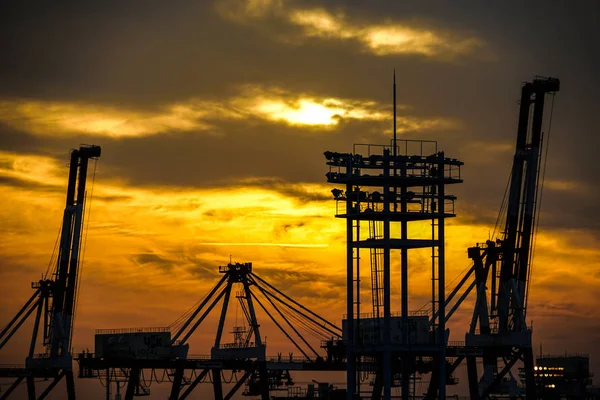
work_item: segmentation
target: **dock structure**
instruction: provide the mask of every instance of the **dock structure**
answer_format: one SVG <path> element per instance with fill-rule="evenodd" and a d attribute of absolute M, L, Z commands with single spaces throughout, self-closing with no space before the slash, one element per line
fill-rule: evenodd
<path fill-rule="evenodd" d="M 352 153 L 324 152 L 328 167 L 327 181 L 339 186 L 331 191 L 336 203 L 336 217 L 346 219 L 347 249 L 346 282 L 347 310 L 343 323 L 343 333 L 348 352 L 347 386 L 349 399 L 360 396 L 362 391 L 357 374 L 364 372 L 361 365 L 373 359 L 377 366 L 376 371 L 367 371 L 374 375 L 371 397 L 390 399 L 392 386 L 401 385 L 403 398 L 409 399 L 411 377 L 432 367 L 431 362 L 438 364 L 437 373 L 439 396 L 443 399 L 447 378 L 445 371 L 447 336 L 445 324 L 445 220 L 455 216 L 454 208 L 455 196 L 448 193 L 445 186 L 461 183 L 461 161 L 447 157 L 438 148 L 437 142 L 417 140 L 393 140 L 390 145 L 355 144 Z M 431 248 L 431 301 L 429 309 L 411 312 L 409 306 L 409 250 Z M 362 309 L 361 263 L 366 257 L 369 261 L 371 302 L 372 308 L 365 314 Z M 430 221 L 431 232 L 428 237 L 417 238 L 410 231 L 411 223 Z M 402 299 L 399 305 L 391 304 L 392 287 L 398 287 Z M 398 268 L 401 278 L 398 285 L 391 282 L 392 268 Z M 424 364 L 416 362 L 424 357 L 430 361 Z M 400 260 L 399 264 L 392 262 L 398 255 Z"/>

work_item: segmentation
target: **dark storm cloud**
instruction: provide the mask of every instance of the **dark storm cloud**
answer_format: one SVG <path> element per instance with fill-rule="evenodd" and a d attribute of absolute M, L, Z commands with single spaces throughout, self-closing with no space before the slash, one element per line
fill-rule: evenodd
<path fill-rule="evenodd" d="M 282 186 L 282 182 L 310 182 L 323 183 L 325 171 L 323 152 L 332 149 L 351 151 L 351 143 L 373 140 L 380 142 L 388 140 L 380 133 L 369 133 L 369 124 L 360 122 L 353 123 L 334 131 L 316 128 L 309 131 L 300 127 L 292 127 L 281 124 L 247 124 L 243 122 L 230 121 L 221 123 L 220 129 L 228 133 L 226 137 L 188 133 L 171 134 L 167 136 L 155 135 L 141 139 L 133 138 L 114 140 L 104 138 L 93 141 L 104 145 L 101 163 L 110 165 L 116 175 L 127 179 L 132 185 L 160 185 L 193 186 L 227 185 L 248 178 L 258 178 L 257 182 L 271 188 L 292 194 L 289 186 Z"/>
<path fill-rule="evenodd" d="M 595 188 L 599 183 L 596 152 L 600 147 L 595 108 L 600 101 L 596 75 L 599 55 L 591 50 L 600 47 L 598 5 L 590 3 L 571 5 L 544 2 L 485 4 L 473 1 L 447 3 L 442 1 L 389 3 L 381 1 L 350 4 L 344 1 L 312 2 L 285 2 L 288 8 L 308 9 L 320 7 L 333 13 L 343 11 L 350 20 L 373 24 L 385 21 L 423 23 L 481 39 L 492 58 L 469 57 L 450 63 L 405 54 L 377 56 L 361 50 L 355 42 L 316 38 L 293 44 L 277 39 L 300 30 L 274 15 L 257 24 L 239 24 L 222 17 L 209 2 L 146 2 L 142 5 L 122 2 L 51 4 L 5 8 L 0 26 L 0 42 L 6 62 L 0 64 L 0 97 L 58 100 L 151 110 L 163 105 L 196 97 L 219 101 L 237 94 L 238 86 L 251 83 L 282 87 L 291 92 L 376 100 L 384 104 L 391 101 L 390 84 L 392 67 L 397 68 L 398 102 L 409 104 L 414 115 L 442 115 L 461 121 L 459 130 L 403 133 L 402 137 L 436 139 L 447 154 L 465 161 L 463 185 L 455 190 L 461 200 L 487 211 L 498 208 L 512 159 L 512 151 L 498 153 L 487 147 L 491 143 L 514 144 L 520 82 L 539 74 L 558 76 L 563 82 L 556 99 L 547 174 L 550 179 L 581 182 Z M 195 132 L 158 134 L 152 137 L 118 140 L 81 135 L 76 141 L 104 144 L 103 164 L 115 175 L 126 179 L 132 185 L 208 186 L 250 177 L 273 189 L 272 178 L 285 182 L 323 182 L 324 167 L 321 155 L 324 150 L 349 151 L 351 142 L 387 142 L 382 132 L 392 125 L 344 121 L 334 132 L 268 123 L 249 123 L 245 121 L 220 121 L 215 128 L 217 137 Z M 583 227 L 598 231 L 598 218 L 590 218 L 599 194 L 594 190 L 571 197 L 568 191 L 545 191 L 543 225 L 556 228 Z M 67 139 L 39 138 L 3 127 L 0 131 L 0 147 L 11 150 L 34 149 L 57 152 L 72 142 Z M 481 143 L 477 148 L 463 146 L 472 142 Z M 490 162 L 479 165 L 482 153 Z"/>
<path fill-rule="evenodd" d="M 17 188 L 22 188 L 29 189 L 42 192 L 57 192 L 60 187 L 56 185 L 43 183 L 44 182 L 34 182 L 26 180 L 21 179 L 16 177 L 4 176 L 0 176 L 0 186 L 9 186 Z"/>
<path fill-rule="evenodd" d="M 160 269 L 164 271 L 168 271 L 172 270 L 174 264 L 173 262 L 153 253 L 141 253 L 134 256 L 134 261 L 143 266 L 152 266 Z"/>
<path fill-rule="evenodd" d="M 216 265 L 214 259 L 200 259 L 198 258 L 194 259 L 190 258 L 187 261 L 190 263 L 186 269 L 194 278 L 205 280 L 203 279 L 215 279 L 219 275 L 217 271 Z"/>

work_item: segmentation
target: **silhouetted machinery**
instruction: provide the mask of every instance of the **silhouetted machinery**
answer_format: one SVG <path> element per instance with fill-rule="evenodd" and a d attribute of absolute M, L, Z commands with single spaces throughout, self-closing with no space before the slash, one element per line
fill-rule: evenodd
<path fill-rule="evenodd" d="M 171 383 L 170 400 L 187 399 L 200 383 L 211 383 L 215 400 L 231 399 L 245 385 L 242 395 L 269 400 L 272 392 L 285 391 L 286 395 L 294 392 L 290 371 L 342 371 L 346 368 L 344 347 L 341 338 L 341 329 L 302 305 L 254 273 L 252 263 L 230 263 L 219 268 L 222 278 L 202 300 L 167 327 L 155 328 L 100 330 L 96 332 L 95 353 L 79 354 L 80 378 L 100 378 L 105 382 L 107 399 L 111 397 L 111 387 L 115 386 L 118 398 L 121 385 L 126 385 L 125 400 L 150 394 L 149 386 L 152 382 L 162 380 L 157 376 L 168 376 Z M 266 345 L 256 313 L 258 307 L 285 336 L 301 355 L 285 355 L 267 356 Z M 209 355 L 199 356 L 190 356 L 188 341 L 194 332 L 206 325 L 205 320 L 219 303 L 221 307 L 214 344 Z M 233 293 L 244 316 L 245 324 L 233 327 L 233 343 L 222 343 L 227 314 Z M 321 347 L 326 350 L 326 355 L 307 339 L 310 334 L 320 340 Z M 234 383 L 225 393 L 224 383 Z M 228 379 L 225 375 L 225 371 L 232 373 Z"/>
<path fill-rule="evenodd" d="M 62 225 L 56 263 L 52 271 L 47 271 L 45 277 L 39 281 L 31 284 L 35 292 L 14 317 L 0 332 L 0 349 L 4 348 L 9 341 L 27 319 L 34 313 L 35 319 L 28 355 L 23 366 L 0 367 L 0 378 L 14 378 L 13 384 L 3 393 L 0 399 L 6 399 L 25 379 L 29 399 L 45 398 L 64 376 L 66 381 L 68 399 L 75 399 L 75 394 L 72 367 L 71 345 L 76 304 L 85 208 L 88 161 L 100 157 L 101 151 L 100 146 L 82 146 L 71 152 L 66 204 Z M 53 379 L 40 395 L 36 397 L 35 378 Z M 41 343 L 44 349 L 43 354 L 35 353 L 39 334 L 42 338 Z"/>
<path fill-rule="evenodd" d="M 467 365 L 470 398 L 474 400 L 496 398 L 516 398 L 523 395 L 523 387 L 518 387 L 512 371 L 517 362 L 522 361 L 524 365 L 525 399 L 536 399 L 532 344 L 532 329 L 526 322 L 529 283 L 538 215 L 538 201 L 540 194 L 540 173 L 543 168 L 541 155 L 543 139 L 542 129 L 546 94 L 553 94 L 560 89 L 559 79 L 538 77 L 522 86 L 516 146 L 509 187 L 498 221 L 505 217 L 505 224 L 495 241 L 489 239 L 484 245 L 468 248 L 468 257 L 473 260 L 473 265 L 448 298 L 448 304 L 461 289 L 467 288 L 455 306 L 456 308 L 473 288 L 476 292 L 476 301 L 470 326 L 465 338 L 465 347 L 454 368 L 465 358 Z M 477 364 L 477 359 L 482 359 L 481 368 Z M 472 276 L 474 281 L 467 285 Z"/>
<path fill-rule="evenodd" d="M 347 219 L 347 313 L 340 328 L 300 304 L 254 273 L 251 263 L 231 263 L 218 269 L 224 276 L 200 302 L 166 328 L 101 330 L 95 334 L 95 352 L 78 355 L 80 377 L 104 379 L 109 399 L 112 385 L 127 384 L 125 399 L 149 394 L 148 384 L 158 380 L 158 370 L 172 382 L 170 399 L 186 399 L 201 382 L 211 381 L 215 399 L 231 399 L 244 384 L 243 394 L 268 399 L 274 392 L 286 390 L 286 394 L 274 398 L 356 398 L 366 392 L 373 398 L 391 398 L 392 387 L 401 387 L 403 398 L 417 398 L 414 382 L 422 376 L 431 376 L 425 399 L 445 398 L 445 386 L 457 382 L 451 374 L 466 360 L 470 399 L 515 398 L 537 399 L 536 382 L 540 384 L 539 367 L 533 364 L 532 331 L 526 322 L 529 284 L 539 206 L 545 96 L 559 91 L 559 79 L 538 77 L 522 87 L 516 147 L 510 182 L 498 221 L 506 221 L 498 236 L 467 250 L 473 264 L 447 297 L 445 292 L 444 219 L 454 217 L 454 196 L 445 192 L 446 185 L 463 182 L 460 173 L 461 161 L 446 157 L 432 141 L 393 141 L 392 145 L 365 145 L 363 153 L 324 153 L 330 168 L 326 180 L 346 187 L 331 190 L 336 201 L 342 204 L 336 216 Z M 16 379 L 0 399 L 7 398 L 24 379 L 31 399 L 35 399 L 35 378 L 53 379 L 39 397 L 44 399 L 64 376 L 69 400 L 75 397 L 70 349 L 73 328 L 88 160 L 100 157 L 100 146 L 83 146 L 72 152 L 66 204 L 56 268 L 50 275 L 32 285 L 36 292 L 0 333 L 1 350 L 29 316 L 36 313 L 29 353 L 24 367 L 0 368 L 0 376 Z M 409 313 L 408 274 L 408 251 L 431 248 L 431 300 L 430 309 Z M 260 308 L 302 355 L 268 356 L 255 309 Z M 189 356 L 188 340 L 218 304 L 222 303 L 214 344 L 208 356 Z M 471 322 L 464 342 L 450 342 L 446 323 L 473 289 L 477 294 Z M 347 389 L 340 389 L 323 382 L 304 390 L 295 386 L 289 371 L 347 371 Z M 359 248 L 369 252 L 372 314 L 361 313 Z M 233 343 L 221 343 L 231 294 L 235 294 L 247 324 L 233 327 Z M 401 314 L 392 314 L 391 250 L 401 252 Z M 417 239 L 408 235 L 408 222 L 431 221 L 431 238 Z M 520 360 L 525 388 L 518 386 L 512 372 Z M 326 355 L 322 355 L 305 337 L 307 333 L 319 338 Z M 223 393 L 224 371 L 232 371 L 231 388 Z M 44 355 L 35 353 L 38 334 L 43 336 Z M 361 389 L 361 376 L 372 376 L 371 388 Z M 400 223 L 399 237 L 392 236 L 391 223 Z M 361 236 L 361 222 L 367 225 L 369 234 Z M 409 154 L 408 147 L 417 145 L 418 150 Z"/>
<path fill-rule="evenodd" d="M 365 392 L 358 377 L 373 375 L 371 398 L 391 399 L 391 387 L 399 386 L 404 399 L 421 397 L 422 393 L 416 393 L 414 381 L 428 375 L 429 383 L 424 399 L 445 398 L 445 386 L 458 383 L 452 374 L 466 359 L 470 399 L 515 398 L 524 393 L 511 372 L 518 361 L 525 363 L 526 399 L 536 399 L 533 371 L 532 332 L 526 321 L 528 289 L 538 212 L 540 173 L 545 166 L 542 162 L 542 129 L 546 94 L 558 92 L 559 79 L 538 77 L 522 87 L 516 147 L 509 188 L 498 221 L 506 221 L 496 240 L 467 250 L 473 264 L 454 290 L 446 297 L 444 255 L 444 219 L 454 216 L 454 197 L 445 191 L 445 186 L 462 182 L 460 172 L 461 162 L 438 151 L 436 142 L 394 139 L 391 145 L 355 144 L 353 153 L 324 152 L 330 171 L 326 175 L 328 182 L 346 187 L 333 189 L 332 194 L 337 203 L 335 216 L 347 219 L 347 314 L 343 322 L 344 338 L 348 351 L 348 400 Z M 415 313 L 409 312 L 408 257 L 412 248 L 432 248 L 432 301 Z M 464 342 L 450 341 L 446 323 L 474 288 L 477 295 L 471 323 Z M 369 249 L 367 267 L 371 269 L 372 314 L 361 314 L 360 267 L 365 268 L 360 249 Z M 393 315 L 390 297 L 391 250 L 399 250 L 401 310 L 400 315 Z M 431 220 L 432 235 L 426 239 L 415 239 L 408 234 L 409 222 Z M 391 229 L 392 223 L 399 223 L 399 229 Z M 367 224 L 368 232 L 360 227 Z M 394 237 L 393 232 L 400 233 L 400 237 Z"/>

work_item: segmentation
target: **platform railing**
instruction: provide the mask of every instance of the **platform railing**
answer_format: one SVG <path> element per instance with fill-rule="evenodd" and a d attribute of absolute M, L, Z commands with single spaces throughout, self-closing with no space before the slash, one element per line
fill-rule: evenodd
<path fill-rule="evenodd" d="M 106 329 L 97 329 L 94 334 L 116 334 L 137 333 L 153 333 L 166 332 L 170 332 L 170 327 L 146 327 L 144 328 L 128 328 Z"/>

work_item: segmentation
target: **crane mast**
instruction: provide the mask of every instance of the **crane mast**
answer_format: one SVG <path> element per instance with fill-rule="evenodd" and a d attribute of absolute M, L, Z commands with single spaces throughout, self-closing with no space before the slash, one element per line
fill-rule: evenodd
<path fill-rule="evenodd" d="M 516 331 L 525 329 L 526 303 L 527 288 L 530 265 L 539 182 L 540 153 L 542 142 L 542 129 L 545 94 L 559 91 L 560 84 L 557 78 L 538 78 L 522 86 L 516 148 L 511 175 L 506 222 L 501 242 L 502 258 L 500 269 L 498 303 L 499 333 L 505 333 L 512 329 Z M 533 103 L 533 115 L 529 132 L 530 112 Z"/>
<path fill-rule="evenodd" d="M 53 293 L 54 297 L 51 310 L 51 320 L 49 328 L 51 334 L 47 343 L 50 347 L 50 357 L 56 357 L 68 354 L 71 341 L 71 335 L 75 305 L 76 290 L 83 219 L 88 163 L 90 158 L 100 156 L 100 146 L 82 147 L 78 150 L 73 150 L 70 159 L 70 168 L 65 208 L 62 226 L 58 260 Z"/>
<path fill-rule="evenodd" d="M 542 142 L 542 129 L 546 94 L 558 92 L 561 84 L 558 79 L 538 77 L 532 81 L 524 83 L 521 92 L 517 137 L 509 187 L 504 228 L 496 241 L 488 240 L 483 248 L 479 246 L 468 248 L 468 255 L 473 261 L 473 267 L 469 273 L 474 272 L 477 298 L 469 330 L 465 340 L 466 347 L 480 350 L 483 361 L 483 370 L 481 378 L 476 363 L 476 356 L 466 356 L 471 399 L 487 399 L 491 394 L 512 395 L 517 391 L 516 381 L 510 371 L 517 361 L 521 360 L 524 365 L 527 400 L 536 398 L 533 370 L 532 331 L 526 323 L 527 297 L 536 221 Z M 490 291 L 488 300 L 488 286 Z"/>
<path fill-rule="evenodd" d="M 56 265 L 51 275 L 31 284 L 35 292 L 10 322 L 0 331 L 0 350 L 4 347 L 27 319 L 35 312 L 35 320 L 29 350 L 24 367 L 14 367 L 0 368 L 0 378 L 17 378 L 0 399 L 8 397 L 25 378 L 29 400 L 36 398 L 35 378 L 54 379 L 38 398 L 44 398 L 64 376 L 67 383 L 67 398 L 75 399 L 75 393 L 72 368 L 72 357 L 70 353 L 77 296 L 77 287 L 85 207 L 87 175 L 89 160 L 100 157 L 101 147 L 92 145 L 86 145 L 71 151 L 65 210 L 63 217 Z M 45 354 L 35 354 L 40 328 L 42 328 L 42 344 L 45 348 Z"/>

